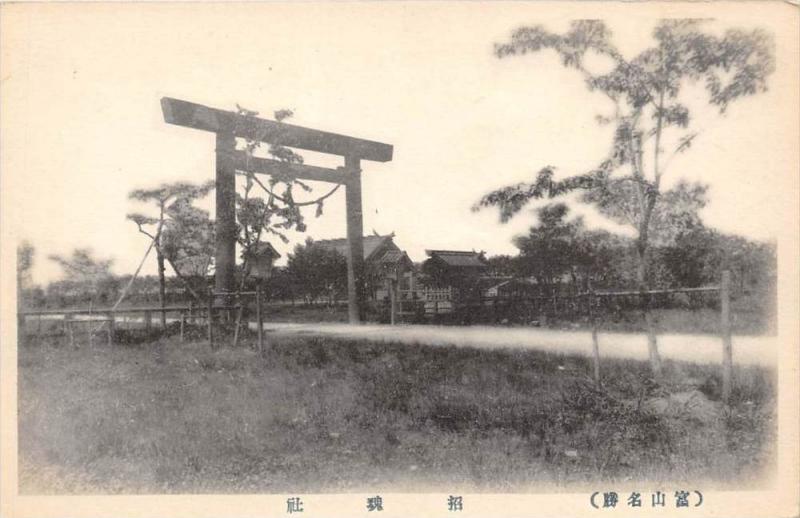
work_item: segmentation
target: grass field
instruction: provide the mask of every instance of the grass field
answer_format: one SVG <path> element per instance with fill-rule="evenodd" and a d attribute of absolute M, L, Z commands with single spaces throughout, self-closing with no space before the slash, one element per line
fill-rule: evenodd
<path fill-rule="evenodd" d="M 496 351 L 326 340 L 310 337 L 273 339 L 264 357 L 245 347 L 212 351 L 201 341 L 180 343 L 173 337 L 146 344 L 74 349 L 55 342 L 19 347 L 19 464 L 21 493 L 241 493 L 447 490 L 544 492 L 562 486 L 589 487 L 601 480 L 623 485 L 629 481 L 704 481 L 703 488 L 762 485 L 774 462 L 775 432 L 774 378 L 770 371 L 754 367 L 736 369 L 735 403 L 729 411 L 720 404 L 718 367 L 667 362 L 665 379 L 656 384 L 641 361 L 604 361 L 604 387 L 597 390 L 589 379 L 590 364 L 582 358 L 532 352 Z"/>

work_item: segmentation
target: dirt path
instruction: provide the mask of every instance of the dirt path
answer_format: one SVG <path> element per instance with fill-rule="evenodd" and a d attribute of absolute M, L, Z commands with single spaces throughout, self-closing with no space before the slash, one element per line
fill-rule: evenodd
<path fill-rule="evenodd" d="M 331 336 L 389 342 L 416 343 L 431 345 L 452 345 L 485 348 L 520 348 L 562 353 L 591 354 L 591 337 L 589 331 L 565 331 L 531 328 L 506 328 L 483 326 L 458 327 L 450 326 L 406 325 L 393 326 L 383 325 L 356 325 L 328 323 L 310 324 L 300 323 L 265 323 L 264 329 L 269 333 Z M 715 335 L 668 334 L 659 336 L 659 349 L 663 358 L 698 363 L 720 363 L 722 350 L 721 339 Z M 777 337 L 765 336 L 733 336 L 734 363 L 775 367 L 777 359 Z M 646 335 L 634 333 L 599 333 L 600 356 L 607 357 L 647 360 Z"/>
<path fill-rule="evenodd" d="M 373 324 L 355 325 L 336 323 L 295 323 L 269 322 L 264 324 L 264 329 L 269 333 L 330 336 L 388 342 L 415 343 L 430 345 L 452 345 L 492 349 L 497 348 L 513 348 L 530 349 L 560 353 L 591 354 L 591 337 L 589 331 L 566 331 L 536 328 L 511 328 L 491 326 L 465 326 L 400 325 L 394 326 Z M 659 334 L 659 348 L 662 358 L 697 363 L 721 363 L 722 348 L 720 336 L 701 334 Z M 777 362 L 778 338 L 773 336 L 740 336 L 733 336 L 733 358 L 735 364 L 775 367 Z M 648 359 L 645 335 L 640 333 L 618 333 L 600 332 L 599 344 L 602 357 L 644 360 Z M 127 322 L 144 322 L 142 317 L 128 317 Z M 256 323 L 250 321 L 249 328 L 256 329 Z M 168 323 L 180 321 L 174 318 L 167 318 Z M 58 318 L 58 316 L 49 316 L 45 318 Z"/>

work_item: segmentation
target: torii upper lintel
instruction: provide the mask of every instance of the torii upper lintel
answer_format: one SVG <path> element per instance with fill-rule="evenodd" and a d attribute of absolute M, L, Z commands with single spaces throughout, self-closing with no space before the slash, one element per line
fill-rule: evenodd
<path fill-rule="evenodd" d="M 161 103 L 165 122 L 173 124 L 216 133 L 233 133 L 235 137 L 255 139 L 274 144 L 347 157 L 356 157 L 363 160 L 387 162 L 392 160 L 393 146 L 378 142 L 293 125 L 256 117 L 246 117 L 231 111 L 221 110 L 190 102 L 167 97 L 163 97 Z"/>

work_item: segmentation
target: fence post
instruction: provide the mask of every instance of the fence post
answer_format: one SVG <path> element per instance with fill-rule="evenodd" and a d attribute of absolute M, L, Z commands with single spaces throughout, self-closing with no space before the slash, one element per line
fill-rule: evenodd
<path fill-rule="evenodd" d="M 180 342 L 184 342 L 184 326 L 186 318 L 186 316 L 185 311 L 181 311 L 180 316 Z"/>
<path fill-rule="evenodd" d="M 235 323 L 233 343 L 234 348 L 237 346 L 242 316 L 243 315 L 244 303 L 241 297 L 238 302 L 239 306 L 237 312 Z"/>
<path fill-rule="evenodd" d="M 113 346 L 113 338 L 115 331 L 115 317 L 113 312 L 109 312 L 107 316 L 108 316 L 108 342 L 109 346 Z"/>
<path fill-rule="evenodd" d="M 71 347 L 75 347 L 74 335 L 74 331 L 72 323 L 72 316 L 68 314 L 65 318 L 65 326 L 67 330 L 69 338 L 69 342 Z"/>
<path fill-rule="evenodd" d="M 152 326 L 152 314 L 149 310 L 144 312 L 145 326 L 146 332 L 149 334 L 151 330 Z"/>
<path fill-rule="evenodd" d="M 260 285 L 256 285 L 256 302 L 257 324 L 258 346 L 259 354 L 263 354 L 263 323 L 261 301 L 261 292 Z"/>
<path fill-rule="evenodd" d="M 597 320 L 594 314 L 594 293 L 593 291 L 588 294 L 589 308 L 589 315 L 592 327 L 591 332 L 593 352 L 593 371 L 595 383 L 599 386 L 600 384 L 600 358 L 597 325 Z"/>
<path fill-rule="evenodd" d="M 728 405 L 732 389 L 732 352 L 731 329 L 730 306 L 730 271 L 726 270 L 722 272 L 720 292 L 721 324 L 721 330 L 723 350 L 722 373 L 722 399 Z"/>
<path fill-rule="evenodd" d="M 392 279 L 388 279 L 389 288 L 390 306 L 390 324 L 394 326 L 396 322 L 397 304 L 397 291 L 395 288 L 395 283 Z"/>
<path fill-rule="evenodd" d="M 208 324 L 207 331 L 207 335 L 209 343 L 210 348 L 214 349 L 213 338 L 212 324 L 213 316 L 213 294 L 209 296 L 207 308 L 208 314 L 207 322 Z"/>

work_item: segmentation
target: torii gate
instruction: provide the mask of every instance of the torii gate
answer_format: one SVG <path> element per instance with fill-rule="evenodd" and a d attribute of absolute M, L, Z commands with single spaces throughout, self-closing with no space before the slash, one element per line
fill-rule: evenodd
<path fill-rule="evenodd" d="M 236 137 L 247 138 L 273 144 L 342 156 L 344 160 L 344 168 L 334 169 L 305 165 L 290 165 L 288 169 L 293 178 L 344 184 L 346 189 L 348 290 L 348 313 L 350 323 L 358 323 L 363 319 L 364 281 L 363 226 L 361 195 L 361 160 L 384 162 L 392 160 L 393 149 L 391 145 L 238 114 L 164 96 L 160 101 L 165 122 L 182 126 L 216 133 L 216 223 L 215 290 L 219 292 L 234 292 L 236 227 L 235 200 L 235 170 L 244 170 L 267 175 L 286 170 L 287 164 L 271 159 L 248 157 L 245 152 L 236 150 Z"/>

